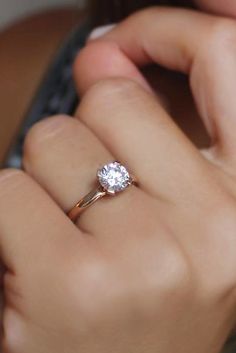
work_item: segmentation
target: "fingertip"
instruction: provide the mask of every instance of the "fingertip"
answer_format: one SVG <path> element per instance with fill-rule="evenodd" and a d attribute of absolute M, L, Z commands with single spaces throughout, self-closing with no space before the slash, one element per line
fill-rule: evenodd
<path fill-rule="evenodd" d="M 80 94 L 84 94 L 90 86 L 99 81 L 107 78 L 116 77 L 126 77 L 134 80 L 142 85 L 147 90 L 152 91 L 149 85 L 138 69 L 119 47 L 119 45 L 113 41 L 103 40 L 98 41 L 89 41 L 87 45 L 81 50 L 74 63 L 74 75 L 77 88 Z"/>
<path fill-rule="evenodd" d="M 109 74 L 111 71 L 111 67 L 113 60 L 114 52 L 116 52 L 117 45 L 114 43 L 99 42 L 95 41 L 91 41 L 81 50 L 75 60 L 74 65 L 74 76 L 79 93 L 82 94 L 94 83 L 98 80 Z"/>

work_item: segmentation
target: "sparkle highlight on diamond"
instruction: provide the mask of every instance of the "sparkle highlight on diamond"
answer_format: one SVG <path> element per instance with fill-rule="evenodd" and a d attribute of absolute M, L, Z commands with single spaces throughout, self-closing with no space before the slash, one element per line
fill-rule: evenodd
<path fill-rule="evenodd" d="M 100 184 L 108 193 L 113 194 L 124 190 L 125 189 L 131 184 L 132 180 L 129 173 L 125 167 L 121 164 L 120 163 L 115 161 L 115 162 L 110 163 L 105 165 L 100 169 L 98 170 L 97 175 Z"/>

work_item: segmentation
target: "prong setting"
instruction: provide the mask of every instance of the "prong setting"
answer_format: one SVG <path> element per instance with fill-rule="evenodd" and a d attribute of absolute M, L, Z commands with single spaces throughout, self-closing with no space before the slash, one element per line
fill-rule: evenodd
<path fill-rule="evenodd" d="M 103 189 L 110 195 L 115 195 L 115 194 L 124 190 L 129 186 L 132 184 L 132 179 L 128 171 L 127 170 L 120 162 L 115 161 L 105 165 L 97 171 L 97 177 L 100 184 Z"/>

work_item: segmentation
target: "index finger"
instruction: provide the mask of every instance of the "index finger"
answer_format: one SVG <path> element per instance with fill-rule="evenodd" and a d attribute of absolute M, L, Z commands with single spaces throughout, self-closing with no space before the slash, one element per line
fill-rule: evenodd
<path fill-rule="evenodd" d="M 140 72 L 132 66 L 132 71 L 130 65 L 142 66 L 151 62 L 155 62 L 173 70 L 177 70 L 189 74 L 193 93 L 202 118 L 212 139 L 214 146 L 219 154 L 227 157 L 234 158 L 234 151 L 236 147 L 235 134 L 236 129 L 235 86 L 236 65 L 235 60 L 236 49 L 235 44 L 236 26 L 233 20 L 223 19 L 189 10 L 181 9 L 173 9 L 162 7 L 155 7 L 144 10 L 133 15 L 114 28 L 99 40 L 91 42 L 78 58 L 75 67 L 75 71 L 79 88 L 83 92 L 97 80 L 111 76 L 126 76 L 140 82 Z M 119 65 L 113 64 L 114 57 L 119 61 Z M 109 51 L 110 56 L 103 55 Z"/>

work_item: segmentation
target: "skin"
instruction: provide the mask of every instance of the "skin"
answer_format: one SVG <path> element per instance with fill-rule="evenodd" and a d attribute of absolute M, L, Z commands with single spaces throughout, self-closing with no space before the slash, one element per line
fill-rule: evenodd
<path fill-rule="evenodd" d="M 198 7 L 206 11 L 214 13 L 219 15 L 223 15 L 235 18 L 236 14 L 236 5 L 234 0 L 216 0 L 218 1 L 212 0 L 196 0 L 194 1 Z"/>
<path fill-rule="evenodd" d="M 234 99 L 235 51 L 236 28 L 233 20 L 188 11 L 163 8 L 153 8 L 135 14 L 102 38 L 89 43 L 75 63 L 75 73 L 78 89 L 83 97 L 74 120 L 60 115 L 36 124 L 27 136 L 24 154 L 24 171 L 2 170 L 0 177 L 0 231 L 1 256 L 6 269 L 4 280 L 5 303 L 3 321 L 2 352 L 7 353 L 78 353 L 112 352 L 117 353 L 173 353 L 173 344 L 177 353 L 218 353 L 236 323 L 235 309 L 236 303 L 236 218 L 235 140 L 234 133 L 236 128 Z M 176 125 L 137 68 L 151 61 L 188 74 L 197 107 L 212 141 L 209 149 L 200 152 Z M 116 158 L 124 163 L 139 181 L 139 187 L 133 187 L 118 196 L 101 200 L 82 214 L 75 226 L 65 214 L 93 185 L 97 167 Z M 106 50 L 117 59 L 113 66 L 104 64 Z"/>

